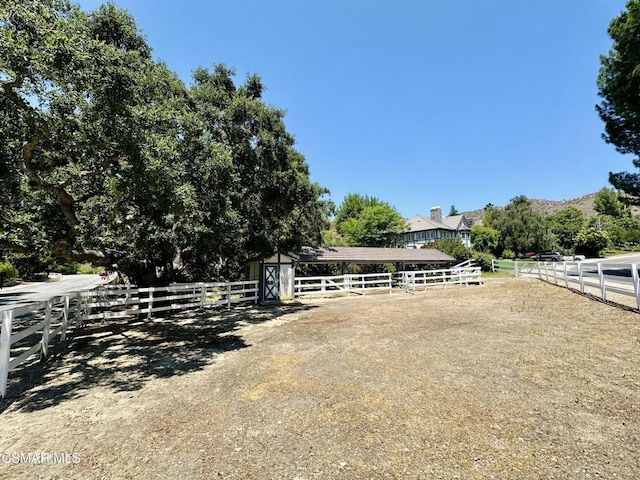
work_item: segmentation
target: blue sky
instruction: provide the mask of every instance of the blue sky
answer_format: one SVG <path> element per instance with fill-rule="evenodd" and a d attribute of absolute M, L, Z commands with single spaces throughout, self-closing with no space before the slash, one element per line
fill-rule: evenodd
<path fill-rule="evenodd" d="M 331 190 L 331 199 L 339 205 L 348 192 L 376 196 L 397 208 L 402 215 L 427 214 L 431 206 L 440 205 L 446 213 L 453 204 L 460 212 L 480 208 L 487 204 L 504 205 L 517 195 L 550 200 L 572 199 L 608 186 L 608 171 L 632 170 L 631 157 L 619 154 L 602 140 L 603 124 L 596 113 L 599 55 L 607 53 L 612 44 L 606 32 L 609 22 L 624 9 L 625 0 L 539 0 L 531 3 L 512 0 L 421 0 L 326 0 L 311 2 L 296 0 L 184 0 L 180 2 L 149 0 L 114 0 L 133 14 L 154 50 L 154 55 L 188 83 L 194 68 L 222 63 L 236 69 L 239 84 L 252 72 L 260 75 L 265 85 L 264 102 L 287 111 L 285 122 L 310 167 L 311 179 Z M 78 2 L 84 10 L 93 10 L 104 2 L 85 0 Z"/>

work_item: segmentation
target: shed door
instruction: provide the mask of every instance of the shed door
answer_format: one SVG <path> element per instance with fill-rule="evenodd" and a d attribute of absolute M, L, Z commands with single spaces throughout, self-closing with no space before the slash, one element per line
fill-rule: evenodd
<path fill-rule="evenodd" d="M 264 300 L 266 301 L 277 300 L 279 297 L 279 269 L 277 265 L 265 265 L 264 270 Z"/>

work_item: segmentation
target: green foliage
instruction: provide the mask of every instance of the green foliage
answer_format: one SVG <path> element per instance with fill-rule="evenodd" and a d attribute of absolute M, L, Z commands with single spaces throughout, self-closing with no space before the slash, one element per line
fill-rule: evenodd
<path fill-rule="evenodd" d="M 622 197 L 619 193 L 612 189 L 605 187 L 596 193 L 594 200 L 594 209 L 599 213 L 603 215 L 608 215 L 617 218 L 625 217 L 631 215 L 628 206 L 623 201 Z"/>
<path fill-rule="evenodd" d="M 351 194 L 346 195 L 342 203 L 336 212 L 335 221 L 336 228 L 339 234 L 343 232 L 342 227 L 344 223 L 352 219 L 357 219 L 367 207 L 370 207 L 384 205 L 389 205 L 386 203 L 381 201 L 375 197 L 364 196 L 359 194 Z"/>
<path fill-rule="evenodd" d="M 78 264 L 76 267 L 76 271 L 73 273 L 84 274 L 96 274 L 100 272 L 104 268 L 100 267 L 94 267 L 93 265 L 86 263 L 82 263 L 84 264 Z"/>
<path fill-rule="evenodd" d="M 617 218 L 609 215 L 599 215 L 589 219 L 588 226 L 601 230 L 606 231 L 611 244 L 616 245 L 623 245 L 629 243 L 638 243 L 640 240 L 640 220 L 629 216 Z"/>
<path fill-rule="evenodd" d="M 471 241 L 474 249 L 483 252 L 495 252 L 498 245 L 499 237 L 499 232 L 493 228 L 483 225 L 477 224 L 472 227 L 471 232 Z"/>
<path fill-rule="evenodd" d="M 347 246 L 345 241 L 343 237 L 337 232 L 335 225 L 335 221 L 332 221 L 330 228 L 322 232 L 322 246 Z"/>
<path fill-rule="evenodd" d="M 0 272 L 5 272 L 5 282 L 8 282 L 13 280 L 17 278 L 19 273 L 18 274 L 18 270 L 9 262 L 5 261 L 4 262 L 0 262 Z"/>
<path fill-rule="evenodd" d="M 608 246 L 610 242 L 609 234 L 605 230 L 601 230 L 594 226 L 586 226 L 576 235 L 576 252 L 588 256 L 599 256 L 600 252 Z"/>
<path fill-rule="evenodd" d="M 576 244 L 576 237 L 578 233 L 583 227 L 586 221 L 585 216 L 582 211 L 573 206 L 568 206 L 553 214 L 547 216 L 547 222 L 552 233 L 556 236 L 559 246 L 563 249 L 569 251 L 574 251 Z"/>
<path fill-rule="evenodd" d="M 502 252 L 502 258 L 512 260 L 516 258 L 516 253 L 511 250 L 507 249 Z"/>
<path fill-rule="evenodd" d="M 459 213 L 455 206 L 453 205 L 451 205 L 450 210 L 448 215 L 451 216 L 459 215 Z"/>
<path fill-rule="evenodd" d="M 500 209 L 496 207 L 491 203 L 488 203 L 483 210 L 483 224 L 488 227 L 495 228 L 493 225 L 495 218 L 499 213 Z"/>
<path fill-rule="evenodd" d="M 456 238 L 448 238 L 446 239 L 440 239 L 434 242 L 428 243 L 422 246 L 421 248 L 432 248 L 440 251 L 450 256 L 455 258 L 457 262 L 461 262 L 470 258 L 470 251 L 464 245 L 460 239 Z"/>
<path fill-rule="evenodd" d="M 77 273 L 78 268 L 78 264 L 74 263 L 67 263 L 53 266 L 49 271 L 59 273 L 66 275 L 72 275 Z"/>
<path fill-rule="evenodd" d="M 502 210 L 491 208 L 490 213 L 491 222 L 489 226 L 499 231 L 499 238 L 497 254 L 507 249 L 512 250 L 517 256 L 521 256 L 530 251 L 541 251 L 552 250 L 555 245 L 555 239 L 548 227 L 546 220 L 541 214 L 533 211 L 530 201 L 524 196 L 519 196 L 512 199 L 508 205 Z"/>
<path fill-rule="evenodd" d="M 480 266 L 483 272 L 487 272 L 492 271 L 492 261 L 495 257 L 492 254 L 484 252 L 475 251 L 472 253 L 472 257 L 475 263 Z"/>
<path fill-rule="evenodd" d="M 188 89 L 165 65 L 151 59 L 151 49 L 129 13 L 109 3 L 88 14 L 62 0 L 8 0 L 0 5 L 0 189 L 0 248 L 24 255 L 22 259 L 33 271 L 48 255 L 63 263 L 90 262 L 96 265 L 116 265 L 140 285 L 166 283 L 180 279 L 235 278 L 241 274 L 245 259 L 319 243 L 333 205 L 322 198 L 328 191 L 309 180 L 308 167 L 283 123 L 284 111 L 266 105 L 260 98 L 264 87 L 256 74 L 237 87 L 233 70 L 221 65 L 195 71 L 193 83 Z"/>
<path fill-rule="evenodd" d="M 637 69 L 640 64 L 640 2 L 636 0 L 629 0 L 624 11 L 610 22 L 608 33 L 613 41 L 612 48 L 606 56 L 600 56 L 601 67 L 597 81 L 599 94 L 603 101 L 596 108 L 605 125 L 605 133 L 603 137 L 607 143 L 613 144 L 619 152 L 625 154 L 629 153 L 637 156 L 633 161 L 634 168 L 640 167 L 640 105 L 637 94 L 640 89 L 640 76 Z M 614 187 L 630 195 L 636 204 L 640 199 L 640 177 L 639 173 L 622 172 L 609 174 L 609 181 Z"/>
<path fill-rule="evenodd" d="M 345 242 L 350 246 L 391 247 L 398 245 L 402 234 L 407 228 L 406 223 L 399 213 L 392 207 L 387 204 L 381 204 L 365 207 L 357 217 L 350 218 L 342 223 L 341 230 L 343 234 Z"/>

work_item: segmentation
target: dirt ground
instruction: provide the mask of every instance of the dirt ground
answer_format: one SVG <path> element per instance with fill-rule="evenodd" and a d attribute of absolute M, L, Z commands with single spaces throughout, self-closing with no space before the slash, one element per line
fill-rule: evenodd
<path fill-rule="evenodd" d="M 640 479 L 640 316 L 533 279 L 492 278 L 482 286 L 457 286 L 423 292 L 307 301 L 274 307 L 208 310 L 152 321 L 93 323 L 71 341 L 63 355 L 38 370 L 13 376 L 10 393 L 0 416 L 0 479 L 212 479 Z"/>

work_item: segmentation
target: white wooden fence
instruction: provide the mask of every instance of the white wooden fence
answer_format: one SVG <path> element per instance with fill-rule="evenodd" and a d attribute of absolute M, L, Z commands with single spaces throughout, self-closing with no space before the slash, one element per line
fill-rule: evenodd
<path fill-rule="evenodd" d="M 377 291 L 387 291 L 391 293 L 393 286 L 392 273 L 375 273 L 373 274 L 348 274 L 337 276 L 295 277 L 294 292 L 294 297 L 298 298 L 306 296 L 320 296 L 321 298 L 327 295 L 348 295 L 352 293 L 361 294 Z"/>
<path fill-rule="evenodd" d="M 444 287 L 450 284 L 482 284 L 482 275 L 480 267 L 472 266 L 463 266 L 449 269 L 399 272 L 395 274 L 396 285 L 408 291 L 419 289 L 425 290 L 430 287 L 439 286 Z"/>
<path fill-rule="evenodd" d="M 41 358 L 46 358 L 52 342 L 65 342 L 68 329 L 79 325 L 88 320 L 101 320 L 132 315 L 146 315 L 150 317 L 155 312 L 217 306 L 224 305 L 229 307 L 237 302 L 258 302 L 258 280 L 246 282 L 176 284 L 165 287 L 140 288 L 121 286 L 106 286 L 93 290 L 54 297 L 46 301 L 3 311 L 1 315 L 0 346 L 0 397 L 5 397 L 9 372 L 28 360 L 35 354 L 39 354 Z"/>
<path fill-rule="evenodd" d="M 542 262 L 499 260 L 493 260 L 493 271 L 505 271 L 516 276 L 532 276 L 551 283 L 573 289 L 596 296 L 606 301 L 611 301 L 640 309 L 640 276 L 638 270 L 640 264 L 621 263 L 561 262 Z"/>
<path fill-rule="evenodd" d="M 452 284 L 482 284 L 481 268 L 474 266 L 469 262 L 465 263 L 449 269 L 399 272 L 393 274 L 387 273 L 365 274 L 350 274 L 334 276 L 300 277 L 295 279 L 294 297 L 298 298 L 306 296 L 321 296 L 348 295 L 352 293 L 361 294 L 377 291 L 386 291 L 390 293 L 392 289 L 398 287 L 408 291 L 419 289 L 424 289 L 435 286 L 444 286 Z"/>

